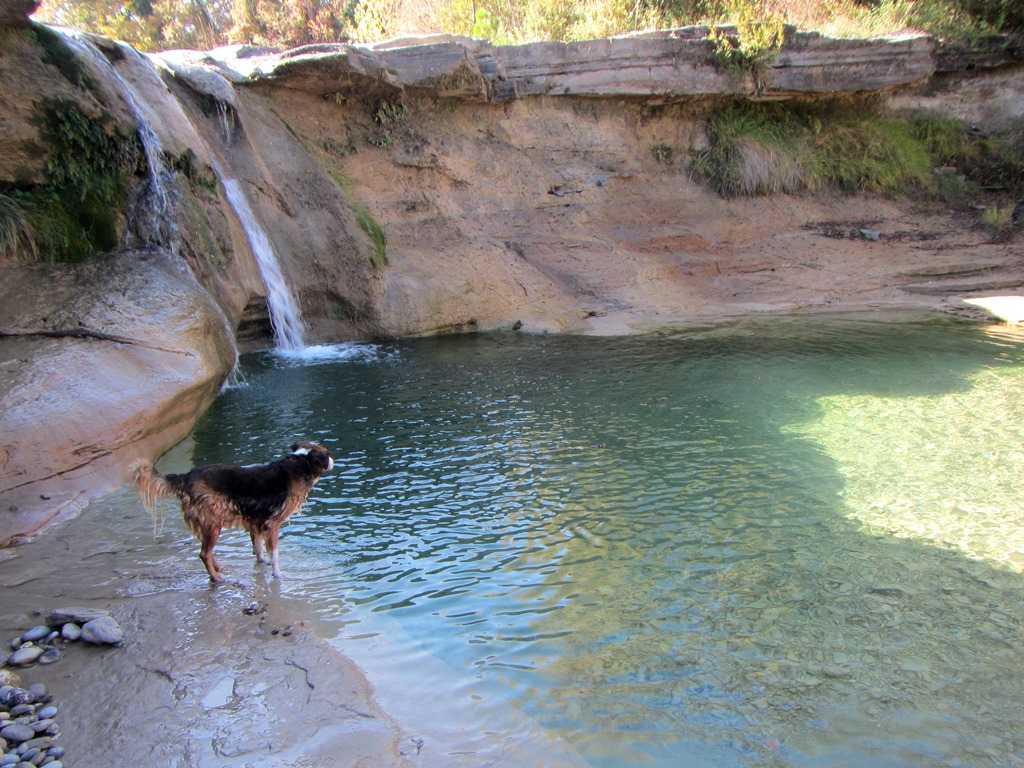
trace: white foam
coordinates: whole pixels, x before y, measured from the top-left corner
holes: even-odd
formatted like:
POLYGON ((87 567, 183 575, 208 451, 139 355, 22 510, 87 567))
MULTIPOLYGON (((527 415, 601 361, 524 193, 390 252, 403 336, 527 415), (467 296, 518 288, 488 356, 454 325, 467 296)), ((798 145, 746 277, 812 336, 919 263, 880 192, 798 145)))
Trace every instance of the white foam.
POLYGON ((293 350, 275 349, 274 354, 277 359, 298 365, 348 361, 375 361, 381 359, 381 347, 378 345, 360 342, 347 342, 333 345, 313 345, 293 350))

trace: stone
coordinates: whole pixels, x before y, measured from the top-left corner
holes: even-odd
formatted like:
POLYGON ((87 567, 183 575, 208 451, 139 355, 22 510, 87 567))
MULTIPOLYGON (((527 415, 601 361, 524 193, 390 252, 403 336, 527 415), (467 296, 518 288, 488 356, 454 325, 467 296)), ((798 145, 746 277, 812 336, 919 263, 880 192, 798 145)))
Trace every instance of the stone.
POLYGON ((16 742, 21 743, 32 739, 36 737, 36 733, 30 726, 19 723, 11 723, 0 730, 0 737, 9 742, 16 742))
POLYGON ((46 625, 39 625, 25 632, 20 638, 22 643, 29 642, 35 642, 46 638, 51 632, 50 627, 46 625))
POLYGON ((12 687, 4 691, 0 688, 0 703, 6 704, 9 708, 20 704, 33 703, 35 699, 34 695, 29 691, 25 689, 17 687, 12 687))
POLYGON ((51 719, 55 717, 58 712, 58 707, 50 705, 41 709, 36 715, 41 719, 51 719))
POLYGON ((26 666, 35 663, 43 653, 44 649, 35 645, 28 645, 14 652, 9 658, 7 663, 11 666, 26 666))
POLYGON ((74 641, 80 639, 81 635, 81 626, 74 622, 67 622, 61 629, 61 636, 68 641, 74 641))
POLYGON ((66 607, 57 609, 51 612, 47 619, 47 624, 52 627, 62 626, 67 623, 74 623, 80 626, 90 621, 101 618, 110 616, 109 611, 99 609, 84 607, 66 607))
POLYGON ((38 663, 44 665, 53 663, 60 660, 62 656, 61 652, 55 648, 51 647, 45 649, 38 659, 38 663))
POLYGON ((40 0, 0 0, 0 26, 28 26, 30 22, 29 18, 37 9, 40 4, 40 0))
POLYGON ((82 627, 82 639, 88 643, 110 645, 120 645, 123 641, 123 631, 115 619, 109 616, 104 616, 85 623, 82 627))

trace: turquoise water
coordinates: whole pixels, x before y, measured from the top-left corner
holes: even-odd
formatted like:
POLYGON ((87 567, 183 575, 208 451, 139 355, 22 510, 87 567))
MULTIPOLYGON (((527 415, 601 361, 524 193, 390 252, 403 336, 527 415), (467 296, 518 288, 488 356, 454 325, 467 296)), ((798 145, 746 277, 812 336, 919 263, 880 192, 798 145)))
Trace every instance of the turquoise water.
MULTIPOLYGON (((1024 575, 1024 499, 1019 480, 1024 463, 1024 346, 1010 334, 947 321, 893 323, 778 319, 683 334, 634 338, 542 337, 497 334, 327 348, 305 357, 251 356, 244 360, 245 385, 226 391, 195 432, 195 461, 263 462, 296 437, 318 439, 331 449, 337 465, 281 537, 286 590, 305 596, 346 653, 367 670, 383 707, 421 739, 420 765, 737 766, 843 766, 1024 765, 1024 575)), ((248 572, 247 539, 236 534, 221 541, 226 566, 248 572)))

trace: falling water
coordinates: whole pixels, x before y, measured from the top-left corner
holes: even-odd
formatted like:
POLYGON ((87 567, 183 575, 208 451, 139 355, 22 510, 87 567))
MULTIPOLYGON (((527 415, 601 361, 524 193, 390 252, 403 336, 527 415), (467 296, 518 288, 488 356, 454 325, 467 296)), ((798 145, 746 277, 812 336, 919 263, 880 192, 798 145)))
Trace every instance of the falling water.
MULTIPOLYGON (((97 63, 111 75, 111 81, 129 106, 138 127, 138 133, 146 158, 149 171, 149 182, 146 195, 148 216, 147 224, 138 228, 138 236, 151 245, 164 246, 174 255, 178 255, 177 229, 172 215, 168 182, 170 174, 164 162, 164 149, 143 109, 132 85, 124 79, 113 65, 93 43, 75 30, 56 28, 71 48, 80 56, 97 63)), ((216 309, 232 347, 234 360, 228 379, 229 385, 237 383, 239 379, 237 347, 229 321, 218 303, 211 298, 211 303, 216 309)), ((164 87, 158 75, 149 60, 126 44, 117 42, 126 57, 134 57, 142 63, 142 70, 152 74, 158 88, 164 87)), ((191 271, 175 260, 183 271, 202 292, 206 290, 191 271)))
MULTIPOLYGON (((133 89, 104 55, 91 41, 73 29, 58 29, 65 41, 82 57, 97 63, 110 73, 112 82, 129 107, 138 127, 138 132, 150 173, 147 194, 149 219, 146 226, 139 228, 139 235, 151 245, 167 245, 175 252, 174 239, 175 229, 170 212, 169 197, 166 179, 168 174, 163 158, 163 148, 149 121, 147 120, 133 89)), ((121 45, 126 54, 139 55, 126 45, 121 45)))
POLYGON ((265 232, 257 221, 237 180, 220 177, 228 199, 246 234, 255 257, 267 291, 267 303, 278 349, 287 352, 294 352, 304 349, 304 327, 297 299, 285 281, 275 252, 265 232))

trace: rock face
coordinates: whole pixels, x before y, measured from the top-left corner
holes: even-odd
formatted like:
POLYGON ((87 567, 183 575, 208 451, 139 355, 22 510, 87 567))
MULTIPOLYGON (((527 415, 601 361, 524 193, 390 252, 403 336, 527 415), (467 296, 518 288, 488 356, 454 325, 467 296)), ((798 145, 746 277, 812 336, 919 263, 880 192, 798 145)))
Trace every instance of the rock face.
POLYGON ((393 97, 400 93, 425 93, 441 98, 501 102, 528 96, 621 97, 664 99, 709 95, 770 95, 851 93, 905 86, 926 79, 935 72, 933 38, 923 35, 861 40, 837 40, 789 29, 778 57, 757 75, 717 64, 709 27, 688 28, 576 43, 549 42, 497 47, 483 41, 451 35, 390 41, 371 46, 327 45, 309 46, 278 54, 274 53, 231 59, 238 49, 225 49, 214 59, 241 79, 286 87, 318 95, 393 97))
POLYGON ((123 466, 133 457, 161 449, 183 438, 220 388, 235 353, 220 309, 187 272, 180 270, 159 253, 125 251, 79 265, 6 266, 0 286, 0 329, 13 334, 1 340, 4 364, 0 370, 4 400, 3 416, 0 422, 0 493, 5 502, 0 524, 0 541, 35 529, 53 517, 77 510, 91 490, 120 484, 123 466))
POLYGON ((35 12, 40 4, 39 0, 0 0, 0 26, 9 26, 13 27, 22 26, 27 26, 29 22, 29 16, 35 12))
MULTIPOLYGON (((0 544, 78 510, 89 494, 118 484, 131 457, 157 455, 187 434, 217 392, 235 361, 235 338, 246 348, 272 344, 265 285, 252 253, 251 234, 223 191, 226 179, 237 182, 301 305, 310 341, 332 341, 492 329, 622 333, 763 311, 827 308, 855 294, 861 306, 947 306, 964 292, 933 291, 929 269, 953 278, 982 264, 992 280, 1020 281, 1008 247, 987 246, 940 215, 908 214, 889 201, 842 198, 724 201, 691 179, 689 155, 707 141, 702 114, 719 99, 803 97, 872 91, 939 110, 953 87, 963 106, 982 89, 957 86, 947 71, 937 80, 933 40, 922 36, 864 41, 832 40, 788 30, 780 55, 755 73, 717 65, 706 27, 596 41, 505 47, 453 35, 391 41, 370 46, 320 45, 279 52, 240 47, 146 57, 116 42, 25 26, 29 5, 11 1, 0 6, 0 188, 31 192, 54 185, 55 142, 41 132, 41 111, 56 105, 113 135, 137 137, 142 151, 122 180, 126 203, 111 216, 120 247, 80 264, 33 264, 28 252, 0 257, 0 544), (879 237, 821 238, 844 223, 879 237), (957 248, 961 271, 941 260, 946 248, 957 248), (936 247, 899 248, 912 237, 936 247)), ((977 97, 989 122, 1019 120, 1017 64, 996 62, 1006 99, 977 97)))

